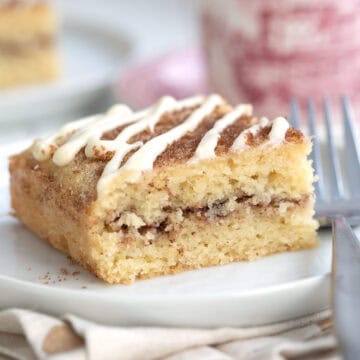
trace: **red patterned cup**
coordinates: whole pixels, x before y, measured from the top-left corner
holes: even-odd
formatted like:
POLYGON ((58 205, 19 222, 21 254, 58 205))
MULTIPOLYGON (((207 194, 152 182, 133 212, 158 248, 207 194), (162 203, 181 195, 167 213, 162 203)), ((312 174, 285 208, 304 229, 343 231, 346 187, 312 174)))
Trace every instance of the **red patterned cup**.
POLYGON ((360 91, 360 1, 353 0, 204 0, 202 8, 202 20, 203 38, 206 55, 211 88, 227 97, 233 102, 254 102, 257 113, 275 115, 288 110, 289 102, 294 96, 304 101, 309 96, 320 98, 325 95, 336 97, 342 93, 352 97, 360 91))

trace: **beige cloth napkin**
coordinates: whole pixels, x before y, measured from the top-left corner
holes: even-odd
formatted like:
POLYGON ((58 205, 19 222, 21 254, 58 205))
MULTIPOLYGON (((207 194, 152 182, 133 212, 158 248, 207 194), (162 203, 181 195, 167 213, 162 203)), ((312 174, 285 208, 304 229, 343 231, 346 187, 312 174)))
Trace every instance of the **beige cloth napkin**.
POLYGON ((303 318, 266 326, 246 328, 197 329, 179 328, 139 327, 112 327, 96 324, 71 315, 66 315, 62 319, 26 310, 12 309, 0 312, 0 359, 24 359, 79 360, 87 359, 100 360, 114 359, 129 360, 145 359, 180 360, 227 360, 238 359, 255 360, 332 359, 340 359, 332 329, 329 310, 303 318))

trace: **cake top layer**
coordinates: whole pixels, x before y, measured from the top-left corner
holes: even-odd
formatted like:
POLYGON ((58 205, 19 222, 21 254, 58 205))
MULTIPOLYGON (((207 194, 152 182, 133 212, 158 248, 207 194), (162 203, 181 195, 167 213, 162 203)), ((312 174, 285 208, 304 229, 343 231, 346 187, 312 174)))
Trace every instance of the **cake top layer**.
POLYGON ((178 101, 171 97, 163 97, 153 106, 147 109, 135 112, 125 105, 115 105, 106 114, 96 115, 67 124, 54 135, 46 139, 35 142, 32 148, 32 155, 39 161, 51 160, 56 166, 66 166, 81 152, 89 159, 98 159, 106 162, 98 183, 98 191, 101 192, 107 181, 125 171, 132 171, 131 181, 137 181, 143 172, 151 170, 155 167, 168 165, 178 161, 193 164, 199 161, 212 158, 231 151, 241 151, 253 146, 271 145, 275 146, 286 141, 302 141, 302 133, 290 128, 286 119, 279 117, 272 121, 265 118, 258 119, 252 116, 252 109, 250 105, 242 104, 232 108, 220 95, 211 95, 206 97, 198 96, 178 101))

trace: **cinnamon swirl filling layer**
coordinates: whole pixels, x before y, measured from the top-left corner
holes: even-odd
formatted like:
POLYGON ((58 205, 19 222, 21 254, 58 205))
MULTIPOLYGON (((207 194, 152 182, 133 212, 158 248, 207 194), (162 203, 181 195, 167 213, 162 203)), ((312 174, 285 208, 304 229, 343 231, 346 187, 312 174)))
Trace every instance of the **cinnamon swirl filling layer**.
POLYGON ((218 222, 241 209, 254 212, 258 215, 263 215, 270 216, 279 215, 284 216, 288 210, 294 208, 298 209, 306 206, 312 196, 304 196, 300 199, 272 199, 267 202, 258 202, 255 196, 243 196, 220 200, 211 205, 204 207, 173 208, 169 207, 163 209, 164 215, 163 220, 157 223, 149 224, 134 212, 126 211, 111 214, 105 222, 105 231, 118 233, 122 236, 126 236, 130 234, 137 237, 145 237, 149 239, 153 239, 162 233, 169 233, 180 230, 183 221, 187 218, 194 216, 199 220, 211 223, 218 222))

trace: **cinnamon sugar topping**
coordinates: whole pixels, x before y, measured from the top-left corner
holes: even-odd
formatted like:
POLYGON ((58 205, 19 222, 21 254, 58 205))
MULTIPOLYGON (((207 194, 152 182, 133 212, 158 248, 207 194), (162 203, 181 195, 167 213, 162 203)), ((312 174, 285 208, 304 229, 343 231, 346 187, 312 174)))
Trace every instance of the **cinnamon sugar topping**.
POLYGON ((32 152, 35 159, 43 161, 52 157, 52 161, 59 166, 66 166, 83 149, 86 157, 107 161, 97 185, 98 194, 101 194, 109 181, 120 174, 127 175, 126 181, 135 182, 141 177, 142 172, 152 170, 156 165, 169 163, 169 157, 175 161, 179 159, 193 163, 214 157, 226 151, 237 151, 242 150, 256 143, 255 138, 267 131, 266 138, 261 144, 277 145, 286 141, 286 136, 289 126, 288 122, 283 118, 278 118, 271 122, 265 118, 258 120, 252 116, 252 109, 250 105, 240 105, 234 108, 230 107, 219 95, 211 95, 205 98, 200 96, 178 101, 171 97, 163 97, 152 107, 135 113, 125 105, 117 105, 113 107, 104 115, 96 115, 65 125, 57 134, 44 140, 38 141, 33 145, 32 152), (176 117, 176 113, 181 114, 176 117))

